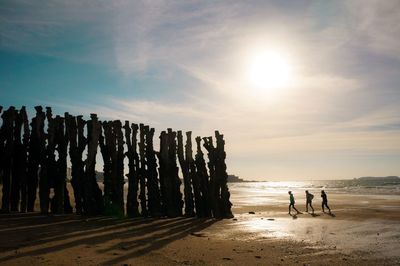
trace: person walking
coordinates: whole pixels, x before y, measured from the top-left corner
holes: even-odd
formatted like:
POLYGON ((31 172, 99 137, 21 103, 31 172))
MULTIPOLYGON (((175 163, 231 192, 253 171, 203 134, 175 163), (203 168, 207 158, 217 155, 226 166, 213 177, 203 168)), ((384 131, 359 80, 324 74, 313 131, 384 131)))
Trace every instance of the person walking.
POLYGON ((291 214, 291 208, 292 206, 294 210, 296 210, 297 214, 301 213, 295 208, 294 204, 295 205, 294 195, 293 195, 291 191, 288 191, 288 193, 290 196, 289 212, 290 216, 291 214))
POLYGON ((322 203, 322 209, 325 214, 324 206, 325 207, 329 210, 329 214, 331 214, 331 210, 328 205, 328 202, 327 195, 324 190, 321 191, 322 203))
POLYGON ((306 195, 306 212, 308 212, 308 207, 309 205, 312 210, 312 214, 314 214, 314 209, 312 205, 312 201, 314 197, 314 195, 308 192, 310 191, 307 190, 305 191, 306 195))

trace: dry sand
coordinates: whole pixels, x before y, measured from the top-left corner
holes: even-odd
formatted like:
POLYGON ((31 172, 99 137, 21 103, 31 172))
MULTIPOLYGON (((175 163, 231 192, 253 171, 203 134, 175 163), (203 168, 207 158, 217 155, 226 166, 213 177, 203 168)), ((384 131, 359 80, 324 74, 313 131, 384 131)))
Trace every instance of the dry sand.
MULTIPOLYGON (((42 216, 36 213, 26 214, 0 214, 0 265, 193 265, 361 265, 400 265, 400 196, 329 194, 330 202, 334 215, 323 214, 320 210, 319 201, 315 200, 316 216, 305 213, 293 217, 287 214, 286 195, 279 193, 273 196, 271 203, 247 200, 245 196, 237 194, 233 188, 231 197, 234 207, 235 218, 227 220, 209 220, 189 218, 163 219, 118 219, 106 217, 97 217, 87 218, 74 215, 42 216)), ((304 206, 297 204, 298 208, 303 212, 304 206)))

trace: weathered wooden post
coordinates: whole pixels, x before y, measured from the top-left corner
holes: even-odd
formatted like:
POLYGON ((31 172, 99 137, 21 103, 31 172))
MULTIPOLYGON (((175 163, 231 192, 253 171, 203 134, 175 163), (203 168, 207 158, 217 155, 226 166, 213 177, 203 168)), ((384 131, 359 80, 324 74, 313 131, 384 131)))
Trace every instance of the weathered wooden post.
POLYGON ((23 129, 24 127, 23 133, 21 151, 20 149, 21 154, 20 161, 20 171, 21 189, 21 197, 20 212, 25 212, 27 211, 27 207, 28 179, 28 153, 29 140, 30 134, 29 123, 26 111, 25 106, 23 106, 20 111, 20 113, 23 123, 23 129))
MULTIPOLYGON (((52 179, 50 183, 50 187, 53 187, 54 195, 52 199, 51 197, 50 203, 50 207, 51 213, 62 214, 64 210, 64 188, 62 180, 61 166, 60 157, 64 157, 60 152, 60 146, 59 148, 60 142, 60 138, 62 138, 61 134, 64 135, 64 132, 61 133, 60 130, 63 123, 61 116, 57 115, 54 119, 54 142, 55 150, 58 154, 59 160, 54 159, 54 171, 50 177, 52 179)), ((66 157, 65 162, 66 164, 66 157)))
POLYGON ((70 154, 71 166, 71 183, 73 187, 75 203, 76 214, 83 214, 84 194, 84 181, 85 177, 84 168, 84 163, 82 159, 82 155, 87 143, 86 139, 84 135, 84 129, 86 122, 83 120, 81 115, 75 117, 68 115, 69 120, 67 128, 70 146, 69 150, 70 154))
POLYGON ((170 184, 168 178, 168 136, 166 132, 162 131, 160 135, 160 149, 158 154, 157 154, 159 162, 159 172, 160 190, 162 214, 169 217, 169 210, 172 203, 172 198, 170 184))
POLYGON ((55 122, 52 116, 52 111, 50 107, 46 107, 46 117, 48 125, 47 132, 45 139, 45 142, 47 138, 47 145, 45 146, 44 159, 40 169, 39 190, 40 210, 42 214, 48 214, 49 210, 50 202, 49 195, 50 197, 50 182, 54 181, 54 177, 56 174, 55 149, 55 122))
POLYGON ((68 134, 68 129, 66 133, 64 124, 68 124, 67 120, 70 114, 65 113, 65 118, 58 115, 54 118, 55 124, 55 138, 56 150, 58 154, 58 159, 56 162, 56 173, 54 177, 54 197, 52 200, 53 205, 51 209, 53 213, 72 213, 72 208, 70 204, 68 190, 66 186, 67 172, 68 134))
POLYGON ((193 216, 195 215, 194 210, 194 203, 192 189, 192 185, 190 173, 190 168, 189 163, 185 157, 184 155, 183 140, 182 131, 178 131, 177 134, 178 147, 177 148, 178 159, 180 164, 183 177, 184 185, 184 195, 185 211, 185 215, 188 216, 193 216))
POLYGON ((199 137, 196 137, 197 151, 195 156, 196 174, 196 179, 199 180, 200 189, 201 193, 201 202, 199 205, 201 206, 202 212, 201 217, 210 217, 212 216, 211 207, 211 202, 209 188, 210 190, 209 178, 208 171, 207 173, 206 163, 204 159, 204 154, 201 149, 201 137, 197 136, 199 137))
MULTIPOLYGON (((1 126, 0 128, 0 173, 2 173, 3 167, 4 149, 4 143, 5 141, 3 132, 3 128, 1 126)), ((2 120, 2 124, 3 126, 4 122, 2 114, 3 106, 0 105, 0 117, 2 120)), ((2 175, 0 175, 0 183, 2 183, 2 175)))
POLYGON ((232 204, 230 201, 230 193, 227 184, 227 178, 228 176, 227 171, 227 167, 225 161, 226 157, 226 153, 224 148, 225 146, 225 142, 223 138, 223 135, 218 132, 220 131, 215 131, 216 143, 216 175, 218 187, 218 191, 220 191, 220 204, 219 209, 221 213, 222 218, 234 218, 231 209, 232 204))
POLYGON ((139 157, 137 151, 137 140, 138 124, 132 124, 130 128, 129 121, 125 121, 124 130, 125 128, 125 138, 127 146, 127 150, 126 155, 128 157, 129 163, 128 162, 129 173, 127 174, 128 180, 128 190, 126 207, 127 211, 127 215, 130 217, 138 217, 139 215, 137 195, 138 191, 138 183, 139 157))
POLYGON ((28 169, 28 175, 27 188, 28 192, 27 207, 27 212, 33 212, 36 198, 39 176, 39 165, 42 167, 45 161, 46 156, 45 155, 45 144, 46 142, 44 128, 45 114, 41 106, 35 106, 36 116, 32 119, 31 126, 31 132, 29 144, 28 169))
POLYGON ((71 164, 71 178, 70 182, 73 188, 73 190, 75 201, 75 208, 77 213, 82 213, 77 211, 79 207, 81 209, 80 200, 79 186, 77 183, 77 179, 79 179, 77 175, 76 169, 77 151, 77 125, 75 117, 69 114, 70 113, 65 113, 65 126, 66 136, 69 143, 69 152, 71 164))
POLYGON ((103 176, 104 194, 103 192, 104 206, 105 214, 112 214, 112 208, 113 188, 111 176, 112 168, 110 149, 110 142, 112 142, 111 138, 112 130, 110 122, 105 121, 101 123, 103 128, 102 132, 99 137, 99 141, 100 149, 102 155, 103 161, 103 176))
POLYGON ((29 138, 29 128, 25 106, 22 106, 19 112, 15 111, 14 139, 14 148, 12 172, 11 189, 10 201, 11 211, 17 211, 26 212, 27 174, 27 146, 29 138), (22 127, 24 128, 23 139, 21 140, 22 127))
POLYGON ((183 205, 182 194, 180 190, 181 181, 178 174, 179 170, 176 160, 177 160, 177 152, 176 133, 170 128, 168 128, 168 168, 169 170, 168 177, 171 184, 172 204, 171 213, 170 217, 182 216, 182 211, 183 205))
POLYGON ((198 177, 195 162, 193 158, 192 142, 191 137, 192 133, 193 132, 190 131, 186 132, 186 138, 185 151, 186 159, 188 166, 189 174, 189 178, 191 181, 193 189, 194 194, 195 210, 197 216, 200 217, 204 217, 204 212, 202 204, 202 198, 200 185, 200 181, 198 177))
POLYGON ((12 172, 10 202, 11 211, 15 212, 19 210, 20 195, 21 187, 21 179, 24 171, 25 171, 24 167, 27 165, 23 161, 24 155, 23 153, 24 149, 21 138, 22 127, 23 125, 22 108, 21 111, 15 111, 15 121, 13 131, 14 145, 12 163, 12 172))
POLYGON ((66 117, 68 117, 70 113, 66 112, 65 111, 63 119, 61 118, 63 122, 61 125, 60 130, 63 134, 59 145, 61 146, 59 149, 62 154, 63 159, 59 162, 59 170, 63 178, 62 181, 64 189, 64 208, 63 212, 68 214, 73 213, 73 208, 70 200, 69 193, 67 185, 67 165, 68 149, 69 139, 67 127, 67 122, 66 117))
POLYGON ((122 129, 122 124, 120 120, 116 120, 113 124, 114 124, 114 131, 116 142, 116 153, 115 172, 116 170, 115 177, 116 177, 115 184, 115 196, 114 200, 116 207, 118 211, 117 215, 122 216, 124 215, 124 182, 125 184, 124 175, 124 143, 122 129))
POLYGON ((3 123, 2 127, 2 131, 4 135, 5 144, 4 145, 3 169, 2 200, 2 212, 10 212, 10 200, 12 171, 12 167, 14 148, 14 126, 16 115, 15 107, 12 106, 2 114, 3 123))
POLYGON ((98 119, 96 114, 91 114, 91 119, 87 125, 88 133, 87 137, 88 143, 88 152, 87 154, 84 185, 84 210, 86 214, 91 215, 98 215, 103 213, 104 208, 104 204, 103 200, 102 193, 97 183, 95 168, 97 149, 100 135, 101 131, 101 125, 98 119))
POLYGON ((141 210, 141 215, 144 216, 148 216, 148 212, 146 198, 146 160, 145 151, 146 149, 145 144, 146 146, 145 139, 145 131, 144 133, 145 128, 144 124, 139 124, 140 132, 139 152, 140 156, 140 165, 139 172, 140 190, 139 195, 141 210))
POLYGON ((219 193, 217 185, 216 172, 216 160, 215 147, 213 146, 213 142, 212 137, 204 137, 203 140, 204 144, 203 145, 207 151, 209 160, 208 165, 210 179, 209 180, 209 198, 213 217, 218 218, 222 218, 221 216, 221 212, 219 208, 220 204, 218 203, 220 199, 219 193))
POLYGON ((146 150, 145 149, 147 168, 147 174, 148 208, 148 212, 149 216, 154 217, 158 217, 162 215, 160 193, 158 177, 157 168, 157 163, 156 154, 154 150, 153 138, 154 136, 154 128, 149 129, 147 125, 145 128, 146 150))

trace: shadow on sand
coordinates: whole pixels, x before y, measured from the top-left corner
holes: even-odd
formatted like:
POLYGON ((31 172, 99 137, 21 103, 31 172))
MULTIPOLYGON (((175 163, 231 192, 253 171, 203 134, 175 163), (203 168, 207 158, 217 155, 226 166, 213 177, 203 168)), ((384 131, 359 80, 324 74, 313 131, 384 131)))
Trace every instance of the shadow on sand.
POLYGON ((29 214, 8 214, 0 215, 0 264, 7 263, 12 264, 13 260, 24 257, 38 256, 79 246, 94 247, 97 253, 112 252, 115 256, 111 260, 102 262, 106 264, 116 264, 129 259, 141 256, 161 248, 169 243, 183 238, 189 235, 195 235, 219 220, 209 219, 186 218, 182 217, 167 219, 140 218, 130 219, 118 219, 110 217, 82 217, 73 215, 45 216, 34 213, 29 214), (24 247, 29 247, 29 251, 20 250, 24 247), (18 249, 18 252, 6 252, 18 249), (114 240, 118 241, 108 242, 114 240))

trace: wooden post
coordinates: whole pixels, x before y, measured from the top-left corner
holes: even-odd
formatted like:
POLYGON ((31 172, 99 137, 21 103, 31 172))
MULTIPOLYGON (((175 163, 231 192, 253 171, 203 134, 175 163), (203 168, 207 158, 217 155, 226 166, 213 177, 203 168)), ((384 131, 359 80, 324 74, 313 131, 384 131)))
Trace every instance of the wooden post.
MULTIPOLYGON (((4 126, 0 127, 0 172, 1 174, 3 170, 4 160, 4 151, 5 137, 3 131, 3 127, 4 126)), ((0 117, 2 120, 2 125, 4 125, 4 121, 2 113, 3 108, 4 107, 0 105, 0 117)), ((2 175, 0 175, 0 183, 2 184, 3 182, 2 175)))
POLYGON ((21 151, 20 163, 20 167, 21 193, 21 199, 20 212, 25 212, 27 211, 27 207, 28 179, 28 151, 30 132, 28 119, 26 111, 25 106, 23 106, 20 111, 20 113, 23 123, 23 133, 21 151))
POLYGON ((14 150, 14 133, 13 135, 14 124, 16 116, 15 108, 16 107, 12 106, 2 114, 3 123, 2 128, 2 132, 4 135, 5 144, 4 145, 3 168, 2 201, 2 212, 10 212, 10 201, 12 170, 12 162, 14 150))
POLYGON ((22 176, 26 165, 23 161, 25 157, 23 153, 24 153, 24 147, 22 143, 21 136, 22 129, 23 123, 23 119, 22 114, 23 110, 19 111, 21 112, 15 111, 15 119, 13 131, 14 145, 12 163, 12 173, 11 186, 10 203, 11 211, 19 211, 20 196, 22 176))
POLYGON ((201 217, 212 217, 211 206, 210 190, 209 177, 206 166, 206 163, 204 159, 204 153, 202 152, 201 145, 201 137, 197 136, 199 137, 196 137, 197 151, 195 158, 196 172, 196 179, 199 180, 201 195, 201 201, 199 205, 201 206, 202 211, 201 215, 203 216, 201 217))
POLYGON ((145 128, 144 124, 140 124, 139 126, 140 130, 140 140, 139 145, 140 163, 139 174, 140 190, 139 197, 140 201, 141 211, 141 215, 145 217, 148 216, 148 212, 146 198, 146 158, 145 151, 146 149, 145 144, 146 146, 145 139, 145 128))
POLYGON ((200 181, 198 177, 195 162, 193 158, 192 143, 191 137, 192 133, 193 132, 189 131, 187 132, 186 133, 186 142, 185 149, 186 161, 188 166, 189 174, 189 178, 191 182, 193 189, 194 194, 195 210, 197 216, 200 217, 204 217, 204 212, 202 204, 202 198, 200 186, 200 181))
POLYGON ((227 178, 228 176, 227 171, 227 167, 225 161, 226 157, 226 153, 224 148, 225 146, 225 142, 223 138, 223 135, 218 132, 220 131, 215 131, 216 143, 216 178, 218 178, 217 182, 218 186, 218 191, 220 191, 220 204, 219 209, 221 213, 222 218, 234 218, 231 209, 232 204, 230 201, 230 193, 227 184, 227 178))
POLYGON ((111 215, 112 213, 113 186, 111 177, 112 173, 111 152, 110 148, 111 142, 112 135, 111 137, 112 131, 111 122, 104 121, 100 124, 102 124, 102 132, 99 137, 99 145, 103 160, 103 174, 104 196, 103 195, 104 203, 104 209, 106 215, 111 215))
POLYGON ((176 132, 172 131, 172 129, 168 127, 168 171, 169 169, 168 177, 171 185, 172 203, 170 215, 172 217, 182 216, 182 209, 183 205, 182 194, 180 190, 181 181, 178 174, 179 170, 176 160, 177 160, 177 153, 176 132))
POLYGON ((33 212, 36 199, 39 175, 39 165, 42 167, 45 162, 45 139, 44 126, 45 114, 41 106, 35 106, 36 116, 32 119, 31 126, 31 132, 29 144, 28 169, 28 184, 27 188, 28 192, 27 207, 27 212, 33 212))
POLYGON ((71 182, 73 186, 76 206, 75 204, 76 214, 83 214, 84 210, 84 186, 85 178, 84 163, 82 157, 87 144, 87 140, 84 134, 84 130, 86 123, 86 121, 82 119, 82 115, 77 115, 76 120, 74 118, 70 120, 73 121, 71 132, 70 141, 75 142, 70 144, 70 152, 72 167, 71 171, 72 177, 71 182), (75 128, 75 124, 76 122, 76 130, 75 128))
POLYGON ((129 121, 125 121, 125 127, 124 125, 125 133, 125 138, 127 146, 127 150, 126 154, 128 158, 129 162, 128 164, 129 172, 127 175, 128 179, 128 190, 126 208, 128 217, 139 217, 138 202, 137 198, 138 194, 138 183, 139 157, 137 151, 137 140, 138 124, 131 124, 131 128, 129 125, 129 121))
POLYGON ((169 211, 171 207, 172 203, 172 197, 170 185, 168 178, 168 136, 166 132, 162 131, 160 135, 160 150, 158 154, 159 166, 160 191, 161 199, 162 210, 162 214, 168 217, 170 213, 169 211))
POLYGON ((156 154, 154 150, 153 140, 154 134, 154 128, 149 129, 147 125, 145 128, 146 140, 146 151, 145 149, 147 168, 147 174, 148 208, 148 212, 149 216, 154 217, 159 217, 162 215, 159 183, 158 179, 156 154))
POLYGON ((54 122, 52 115, 52 111, 50 107, 46 107, 46 117, 48 125, 46 137, 45 138, 45 142, 47 139, 47 145, 45 145, 45 149, 43 162, 40 169, 39 190, 40 210, 42 214, 46 214, 49 212, 50 198, 49 200, 50 192, 50 178, 54 178, 55 172, 55 156, 54 151, 55 153, 54 133, 55 129, 54 122))
POLYGON ((96 114, 91 114, 91 119, 88 123, 88 150, 86 162, 84 189, 84 210, 87 215, 98 215, 103 213, 104 209, 104 204, 102 194, 102 192, 97 184, 95 166, 98 143, 101 131, 101 125, 98 119, 96 114))
POLYGON ((219 202, 220 198, 217 184, 216 171, 216 160, 215 147, 213 146, 213 142, 212 137, 204 137, 203 139, 204 143, 203 145, 208 152, 208 156, 209 160, 208 165, 210 179, 209 180, 209 200, 213 216, 213 217, 218 218, 222 218, 221 216, 221 212, 219 208, 219 202))
POLYGON ((124 182, 125 184, 124 175, 124 143, 122 129, 122 124, 120 120, 116 120, 113 124, 114 128, 114 132, 116 141, 116 148, 115 177, 116 177, 115 184, 115 196, 114 200, 116 207, 118 216, 124 216, 124 182))
POLYGON ((183 177, 184 185, 184 195, 185 211, 185 215, 188 216, 194 216, 194 202, 193 197, 191 180, 190 175, 190 171, 189 164, 187 160, 184 155, 182 130, 177 132, 178 150, 177 148, 178 159, 180 164, 183 177))

